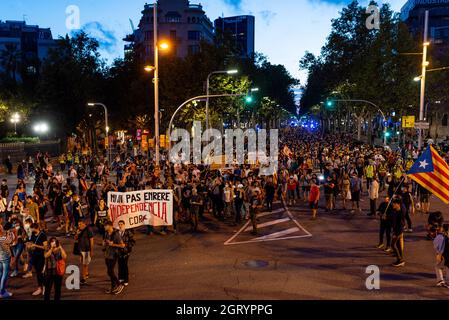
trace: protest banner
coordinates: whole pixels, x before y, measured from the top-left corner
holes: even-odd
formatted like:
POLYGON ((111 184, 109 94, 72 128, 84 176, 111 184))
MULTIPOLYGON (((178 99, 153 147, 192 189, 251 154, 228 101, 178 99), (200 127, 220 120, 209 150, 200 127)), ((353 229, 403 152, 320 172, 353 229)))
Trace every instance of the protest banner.
POLYGON ((110 211, 112 222, 117 229, 118 221, 124 220, 126 229, 131 229, 146 225, 157 226, 169 226, 173 224, 173 190, 143 190, 139 191, 122 193, 118 192, 108 192, 108 206, 110 211))

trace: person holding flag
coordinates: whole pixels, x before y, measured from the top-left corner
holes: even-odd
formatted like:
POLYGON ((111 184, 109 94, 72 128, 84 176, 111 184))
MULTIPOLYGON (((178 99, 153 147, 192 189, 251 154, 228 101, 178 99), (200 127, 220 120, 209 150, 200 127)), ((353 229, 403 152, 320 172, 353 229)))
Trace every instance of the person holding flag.
POLYGON ((440 199, 446 204, 449 204, 449 166, 433 147, 434 146, 429 146, 427 149, 411 168, 407 173, 409 177, 440 199))

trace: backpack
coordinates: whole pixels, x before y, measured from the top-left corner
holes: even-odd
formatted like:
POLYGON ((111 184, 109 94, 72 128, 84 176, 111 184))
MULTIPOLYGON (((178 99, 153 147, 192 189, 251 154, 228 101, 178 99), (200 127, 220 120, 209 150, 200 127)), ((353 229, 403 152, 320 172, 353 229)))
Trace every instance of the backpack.
POLYGON ((356 179, 355 178, 352 182, 352 186, 353 192, 357 192, 360 191, 360 180, 356 179))

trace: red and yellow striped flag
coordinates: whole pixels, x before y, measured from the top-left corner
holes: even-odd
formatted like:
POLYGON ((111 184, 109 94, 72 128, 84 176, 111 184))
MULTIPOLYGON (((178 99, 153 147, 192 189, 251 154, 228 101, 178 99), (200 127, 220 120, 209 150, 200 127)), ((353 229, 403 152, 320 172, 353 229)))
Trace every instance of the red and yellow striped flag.
POLYGON ((445 161, 432 146, 429 146, 427 150, 423 154, 412 167, 408 173, 409 177, 441 199, 445 204, 449 204, 449 166, 445 161))

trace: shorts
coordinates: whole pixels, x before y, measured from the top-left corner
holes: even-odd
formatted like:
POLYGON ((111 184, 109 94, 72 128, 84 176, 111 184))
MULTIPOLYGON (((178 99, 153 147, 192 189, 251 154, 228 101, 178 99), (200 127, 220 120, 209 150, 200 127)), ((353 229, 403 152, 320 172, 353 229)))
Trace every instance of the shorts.
POLYGON ((310 209, 315 210, 319 209, 318 208, 318 202, 309 202, 310 208, 310 209))
POLYGON ((85 266, 89 265, 91 261, 91 257, 90 252, 81 252, 81 261, 82 265, 86 265, 85 266))

